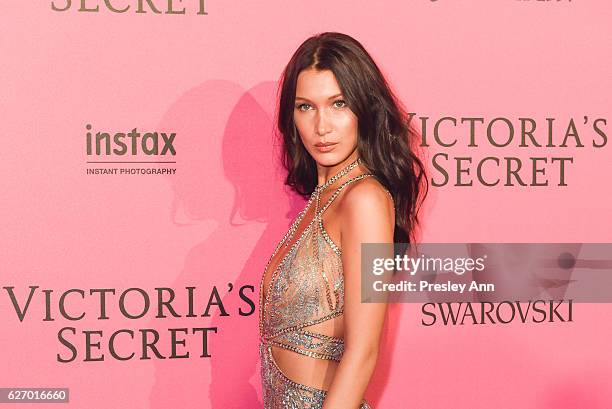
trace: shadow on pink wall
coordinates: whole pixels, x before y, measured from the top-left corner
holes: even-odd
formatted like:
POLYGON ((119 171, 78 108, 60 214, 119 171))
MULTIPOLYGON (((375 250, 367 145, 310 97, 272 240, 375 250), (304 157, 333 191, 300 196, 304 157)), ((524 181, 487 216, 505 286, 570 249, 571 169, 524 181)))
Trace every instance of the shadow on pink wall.
MULTIPOLYGON (((223 309, 213 305, 210 310, 211 317, 173 318, 172 327, 217 327, 218 332, 209 337, 209 352, 213 358, 155 360, 155 381, 150 398, 152 408, 253 408, 262 406, 259 399, 258 344, 257 311, 238 297, 238 288, 247 286, 244 293, 257 305, 260 274, 275 243, 301 206, 301 200, 285 191, 277 150, 273 147, 272 114, 265 106, 266 100, 273 100, 275 83, 264 83, 248 92, 228 81, 209 81, 182 95, 165 114, 160 127, 177 133, 178 151, 177 175, 169 178, 175 194, 171 217, 176 224, 198 223, 205 220, 217 222, 213 232, 192 248, 186 256, 183 269, 171 285, 177 292, 186 287, 201 289, 198 316, 203 314, 211 287, 216 286, 222 299, 223 309), (264 223, 265 227, 259 238, 253 236, 259 223, 264 223), (251 245, 244 244, 249 233, 254 239, 251 245), (228 292, 228 283, 232 284, 233 290, 228 292), (251 315, 241 316, 240 311, 251 315)), ((186 300, 177 298, 174 304, 177 310, 187 311, 186 300)), ((162 327, 161 322, 152 324, 162 327)))

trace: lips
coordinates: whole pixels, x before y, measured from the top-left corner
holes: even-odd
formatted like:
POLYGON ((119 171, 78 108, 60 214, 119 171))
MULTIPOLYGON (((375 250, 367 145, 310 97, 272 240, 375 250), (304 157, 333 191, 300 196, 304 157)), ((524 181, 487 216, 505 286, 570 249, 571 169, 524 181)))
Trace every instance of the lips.
POLYGON ((334 149, 334 147, 339 143, 335 142, 328 142, 326 143, 319 143, 315 144, 315 146, 319 151, 324 152, 328 152, 334 149))

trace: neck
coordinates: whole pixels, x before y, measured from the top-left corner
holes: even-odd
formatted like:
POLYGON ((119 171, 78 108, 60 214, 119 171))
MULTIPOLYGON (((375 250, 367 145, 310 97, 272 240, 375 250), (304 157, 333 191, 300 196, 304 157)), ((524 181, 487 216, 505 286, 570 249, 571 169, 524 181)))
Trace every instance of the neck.
POLYGON ((352 154, 343 161, 335 165, 331 166, 324 166, 317 164, 318 181, 318 185, 320 186, 328 182, 330 178, 331 178, 337 174, 343 169, 348 166, 358 158, 358 153, 356 148, 352 154))

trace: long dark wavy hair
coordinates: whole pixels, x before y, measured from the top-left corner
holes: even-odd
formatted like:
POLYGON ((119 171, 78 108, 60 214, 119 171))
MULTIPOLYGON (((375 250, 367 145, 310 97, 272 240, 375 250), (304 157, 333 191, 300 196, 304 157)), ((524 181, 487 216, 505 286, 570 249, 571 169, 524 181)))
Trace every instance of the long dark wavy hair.
POLYGON ((429 188, 423 164, 417 155, 419 135, 409 124, 406 110, 392 91, 377 65, 362 45, 355 39, 345 34, 334 32, 326 32, 311 37, 301 44, 291 58, 281 77, 277 127, 283 139, 283 164, 288 172, 285 183, 304 196, 310 196, 317 184, 316 163, 303 145, 294 122, 294 107, 298 75, 305 69, 328 70, 333 72, 348 106, 358 119, 358 151, 363 163, 385 188, 392 194, 395 205, 394 243, 414 243, 415 229, 419 222, 418 212, 429 188))

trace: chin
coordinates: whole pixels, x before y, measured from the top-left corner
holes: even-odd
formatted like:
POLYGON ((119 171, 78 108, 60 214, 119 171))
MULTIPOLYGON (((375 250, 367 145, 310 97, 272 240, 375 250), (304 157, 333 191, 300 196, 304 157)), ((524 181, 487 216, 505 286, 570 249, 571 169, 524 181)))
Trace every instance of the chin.
POLYGON ((316 152, 312 152, 311 155, 313 158, 319 165, 328 167, 337 165, 348 158, 352 152, 344 153, 334 152, 326 153, 316 152))
POLYGON ((336 158, 331 156, 332 155, 323 155, 319 154, 314 156, 313 157, 313 158, 317 164, 318 164, 322 166, 332 166, 336 164, 337 162, 336 158))

